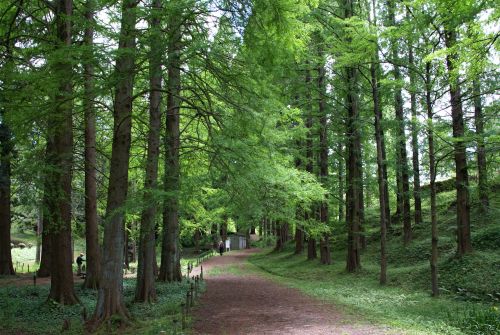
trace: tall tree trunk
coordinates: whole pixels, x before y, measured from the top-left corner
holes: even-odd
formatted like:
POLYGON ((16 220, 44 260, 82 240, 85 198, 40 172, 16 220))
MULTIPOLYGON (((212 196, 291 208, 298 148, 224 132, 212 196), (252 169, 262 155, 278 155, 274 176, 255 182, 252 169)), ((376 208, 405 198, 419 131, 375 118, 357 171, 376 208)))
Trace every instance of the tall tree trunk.
POLYGON ((36 264, 40 264, 41 260, 41 241, 43 225, 43 208, 41 204, 40 203, 38 210, 38 214, 36 232, 37 241, 36 242, 36 249, 35 262, 36 264))
MULTIPOLYGON (((326 72, 324 66, 323 52, 321 43, 323 42, 319 38, 318 49, 318 55, 321 60, 318 69, 317 87, 319 94, 318 106, 319 122, 319 178, 323 186, 326 190, 328 187, 328 141, 327 114, 325 98, 326 94, 325 76, 326 72)), ((321 264, 331 264, 331 257, 329 239, 329 232, 327 232, 322 234, 320 241, 320 260, 321 264)), ((319 218, 322 225, 328 226, 328 201, 326 199, 319 204, 319 218)))
MULTIPOLYGON (((469 185, 466 152, 466 145, 464 137, 464 124, 460 86, 458 76, 455 71, 456 54, 448 54, 446 60, 450 83, 450 97, 452 117, 454 145, 454 156, 456 169, 457 213, 457 254, 461 256, 472 251, 470 224, 470 207, 468 189, 469 185)), ((450 50, 456 45, 456 32, 452 30, 445 30, 445 41, 446 47, 450 50)))
POLYGON ((479 79, 475 79, 473 82, 474 108, 474 117, 476 132, 477 157, 478 175, 478 184, 479 198, 481 205, 482 212, 487 212, 489 206, 488 189, 489 189, 488 184, 487 170, 485 149, 484 136, 484 122, 482 110, 481 92, 479 79))
MULTIPOLYGON (((406 246, 412 241, 412 232, 410 210, 409 178, 406 146, 405 123, 403 106, 402 91, 399 85, 401 79, 401 75, 399 66, 398 45, 397 39, 391 42, 391 51, 392 57, 394 78, 396 85, 394 96, 394 104, 397 123, 397 134, 396 149, 398 177, 400 178, 400 185, 397 190, 400 194, 398 209, 402 210, 401 214, 403 221, 403 241, 406 246)), ((396 27, 395 12, 396 10, 394 0, 387 0, 388 18, 390 26, 396 27)))
POLYGON ((86 0, 85 14, 87 26, 84 33, 84 42, 88 49, 86 60, 84 66, 84 93, 85 97, 84 101, 85 121, 85 225, 86 247, 86 272, 85 281, 83 287, 91 289, 97 289, 99 285, 100 262, 97 214, 97 193, 96 170, 96 125, 94 105, 94 57, 93 48, 94 0, 86 0))
POLYGON ((71 218, 72 166, 73 160, 72 153, 73 145, 72 122, 72 65, 69 57, 62 57, 62 54, 66 54, 71 46, 71 30, 72 0, 60 0, 55 3, 55 18, 58 44, 55 52, 59 53, 53 63, 53 75, 57 82, 58 89, 55 95, 54 105, 54 111, 50 114, 48 122, 48 142, 52 143, 46 157, 51 170, 47 179, 48 193, 48 231, 53 249, 51 255, 51 267, 58 271, 51 271, 51 286, 48 298, 62 304, 71 305, 78 302, 74 289, 72 266, 71 229, 71 218))
POLYGON ((221 239, 225 242, 227 239, 228 238, 227 233, 227 217, 224 217, 221 226, 221 232, 220 230, 221 239))
MULTIPOLYGON (((379 282, 383 285, 387 283, 387 266, 386 243, 386 235, 388 223, 387 211, 388 205, 386 202, 386 192, 388 192, 387 180, 383 170, 386 171, 385 140, 384 131, 382 125, 383 114, 380 105, 380 88, 379 77, 378 37, 376 40, 376 53, 373 57, 370 66, 371 83, 373 104, 375 136, 376 141, 377 159, 377 177, 379 194, 380 232, 380 271, 379 282)), ((376 19, 375 0, 372 0, 372 6, 375 28, 376 26, 376 19)))
POLYGON ((295 243, 295 254, 300 254, 303 252, 304 248, 304 233, 300 226, 298 225, 296 225, 295 233, 294 237, 295 243))
POLYGON ((12 262, 11 249, 11 193, 11 158, 13 146, 11 139, 11 133, 5 119, 5 115, 2 110, 0 125, 0 275, 14 275, 15 273, 12 262))
MULTIPOLYGON (((346 218, 348 235, 347 240, 347 251, 346 270, 349 272, 355 272, 361 268, 360 257, 360 242, 362 207, 360 196, 360 188, 362 188, 361 151, 361 143, 359 129, 360 120, 358 104, 357 87, 357 68, 351 65, 346 68, 346 78, 347 94, 346 98, 347 114, 346 130, 347 148, 347 156, 348 156, 346 168, 347 185, 346 206, 346 218)), ((355 4, 355 0, 345 0, 345 18, 350 19, 353 15, 355 4)), ((351 39, 349 31, 345 42, 350 43, 351 39)))
POLYGON ((135 296, 135 301, 146 302, 152 302, 156 300, 155 278, 154 265, 156 261, 155 256, 155 220, 157 209, 156 203, 153 192, 157 189, 158 169, 160 139, 161 121, 161 100, 162 76, 161 63, 163 51, 160 32, 162 0, 154 0, 152 4, 150 24, 150 34, 149 79, 150 83, 149 106, 149 127, 144 198, 144 203, 148 205, 142 212, 141 218, 137 282, 135 296))
POLYGON ((345 161, 343 146, 341 141, 339 140, 337 145, 338 159, 338 202, 339 200, 338 207, 338 219, 340 224, 344 219, 344 159, 345 161))
POLYGON ((276 245, 275 250, 278 251, 283 251, 285 243, 288 241, 289 229, 289 225, 287 222, 279 221, 277 223, 277 232, 278 232, 276 241, 276 245))
POLYGON ((425 86, 426 92, 426 107, 427 111, 428 135, 429 162, 430 180, 430 194, 431 216, 431 255, 430 259, 432 296, 436 297, 439 295, 438 282, 438 238, 437 219, 436 196, 436 168, 434 144, 433 112, 431 96, 431 91, 432 87, 430 70, 431 64, 427 61, 426 66, 425 86))
POLYGON ((181 273, 176 270, 181 267, 176 256, 179 252, 179 204, 180 178, 179 154, 180 144, 180 128, 179 130, 180 114, 181 75, 180 73, 181 61, 180 57, 181 47, 181 28, 182 20, 181 13, 177 10, 169 14, 168 23, 168 60, 167 69, 168 73, 166 129, 165 144, 166 149, 165 162, 166 170, 164 183, 165 191, 169 194, 165 202, 165 206, 163 214, 164 230, 163 235, 162 256, 160 270, 159 279, 163 281, 182 281, 181 273))
MULTIPOLYGON (((312 174, 313 172, 313 143, 312 132, 313 122, 311 100, 312 100, 311 95, 310 89, 311 81, 311 76, 309 67, 310 65, 309 61, 306 61, 306 72, 305 76, 306 96, 306 105, 307 103, 305 125, 307 129, 306 142, 305 140, 306 148, 306 162, 305 167, 306 171, 312 174)), ((313 237, 309 235, 308 240, 308 250, 307 259, 311 260, 317 258, 316 245, 316 241, 313 237)), ((306 211, 305 217, 306 221, 311 215, 310 211, 306 211)))
MULTIPOLYGON (((49 179, 45 176, 44 188, 44 192, 42 202, 42 217, 41 232, 40 232, 42 241, 41 248, 41 252, 40 265, 36 275, 39 277, 49 277, 51 272, 51 240, 49 232, 48 234, 49 224, 49 215, 48 211, 49 195, 49 191, 48 187, 49 179)), ((49 148, 50 142, 48 140, 46 154, 50 152, 49 148)))
POLYGON ((130 316, 124 303, 123 297, 124 231, 124 205, 127 197, 128 187, 128 175, 131 137, 133 87, 135 72, 136 45, 135 36, 136 15, 137 0, 123 0, 121 11, 122 13, 119 43, 115 69, 117 81, 115 91, 113 117, 114 121, 112 151, 104 234, 103 255, 97 302, 93 318, 91 322, 94 327, 111 318, 117 317, 126 321, 130 316))
POLYGON ((416 88, 417 83, 416 82, 414 63, 413 45, 412 47, 413 40, 410 38, 408 45, 409 50, 408 53, 409 75, 410 81, 410 97, 412 120, 411 125, 412 147, 412 157, 413 179, 413 185, 414 207, 415 208, 414 215, 414 223, 419 225, 422 221, 422 210, 421 199, 420 178, 419 157, 418 134, 419 133, 418 126, 417 111, 416 88))
MULTIPOLYGON (((11 246, 11 225, 12 221, 11 212, 11 162, 14 146, 11 133, 6 116, 8 112, 9 98, 5 97, 1 94, 10 90, 14 91, 15 87, 9 78, 15 71, 15 65, 13 61, 13 51, 16 41, 9 34, 4 47, 5 62, 1 71, 2 79, 2 90, 0 91, 0 275, 14 275, 15 273, 12 261, 11 246)), ((14 20, 18 16, 21 6, 19 6, 14 16, 14 20)))

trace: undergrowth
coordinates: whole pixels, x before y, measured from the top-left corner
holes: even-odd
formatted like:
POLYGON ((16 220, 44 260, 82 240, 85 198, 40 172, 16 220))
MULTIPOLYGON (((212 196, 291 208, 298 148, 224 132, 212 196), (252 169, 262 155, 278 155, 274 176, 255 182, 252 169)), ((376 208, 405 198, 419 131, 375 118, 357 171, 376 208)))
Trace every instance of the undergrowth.
MULTIPOLYGON (((70 327, 64 334, 84 334, 83 308, 90 317, 94 309, 98 292, 91 290, 85 290, 78 286, 74 288, 80 300, 80 304, 72 306, 64 306, 47 299, 49 291, 49 285, 42 285, 35 287, 31 286, 13 287, 15 286, 0 287, 0 334, 54 334, 60 332, 64 322, 69 323, 70 327)), ((158 301, 153 304, 143 304, 133 303, 135 284, 135 279, 124 279, 124 293, 126 305, 133 318, 131 325, 123 329, 111 329, 101 330, 101 334, 159 334, 161 330, 168 334, 182 334, 180 320, 181 320, 180 305, 185 299, 189 285, 187 281, 180 283, 156 283, 158 301)))

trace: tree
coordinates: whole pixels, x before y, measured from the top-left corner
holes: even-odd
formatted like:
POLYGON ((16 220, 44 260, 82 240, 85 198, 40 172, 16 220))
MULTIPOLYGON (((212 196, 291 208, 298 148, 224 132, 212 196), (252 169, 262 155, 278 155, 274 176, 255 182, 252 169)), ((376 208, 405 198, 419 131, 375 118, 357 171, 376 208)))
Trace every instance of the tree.
POLYGON ((427 123, 429 158, 430 186, 431 223, 431 256, 430 260, 431 274, 431 279, 432 295, 435 297, 439 295, 438 280, 438 234, 437 219, 436 196, 436 164, 434 144, 434 135, 433 112, 431 94, 432 90, 431 75, 431 63, 426 61, 425 68, 425 97, 427 113, 427 123))
MULTIPOLYGON (((14 275, 15 273, 12 262, 11 247, 11 239, 10 234, 12 217, 11 219, 11 161, 14 150, 11 131, 6 117, 7 111, 5 107, 0 108, 0 275, 14 275)), ((4 91, 9 87, 8 77, 13 70, 12 48, 14 43, 7 38, 7 45, 5 67, 5 75, 2 70, 3 89, 0 93, 0 101, 3 106, 7 99, 7 92, 4 91)))
POLYGON ((96 327, 115 315, 125 321, 130 317, 123 300, 123 267, 124 259, 123 255, 124 239, 124 206, 128 189, 128 177, 131 136, 133 88, 135 73, 136 34, 135 30, 138 2, 134 0, 123 0, 121 7, 122 15, 118 50, 115 68, 116 82, 113 109, 113 136, 112 151, 104 234, 103 252, 101 272, 96 308, 93 317, 90 321, 91 328, 96 327))
POLYGON ((478 173, 478 181, 479 197, 481 204, 481 208, 483 212, 487 212, 489 205, 489 200, 488 191, 489 191, 486 159, 484 135, 484 121, 482 104, 481 91, 479 79, 475 79, 473 82, 474 123, 475 123, 476 132, 477 152, 476 150, 478 173))
MULTIPOLYGON (((390 215, 389 214, 387 169, 384 132, 382 125, 383 114, 381 110, 380 95, 379 68, 378 45, 378 39, 377 32, 375 31, 375 51, 370 66, 370 73, 373 105, 375 134, 377 154, 377 176, 379 195, 380 235, 380 276, 379 278, 380 284, 386 284, 387 280, 387 266, 386 243, 386 234, 390 215)), ((375 0, 372 1, 373 16, 373 24, 376 29, 377 26, 375 0)))
MULTIPOLYGON (((420 178, 419 155, 418 135, 419 131, 418 129, 417 108, 417 86, 415 70, 413 45, 414 41, 413 34, 414 34, 413 30, 409 32, 410 38, 408 38, 408 68, 410 84, 410 89, 409 87, 410 94, 411 124, 412 161, 413 175, 413 185, 414 207, 415 208, 414 215, 414 223, 418 224, 422 223, 422 208, 421 201, 420 178)), ((407 17, 409 16, 407 10, 407 17)))
MULTIPOLYGON (((410 211, 409 181, 406 144, 405 125, 402 92, 400 85, 401 75, 399 63, 400 61, 398 54, 398 44, 396 39, 392 37, 391 44, 391 58, 393 65, 393 74, 396 86, 394 92, 394 106, 397 124, 396 129, 397 138, 396 141, 396 166, 398 201, 398 214, 402 215, 403 223, 403 239, 405 246, 412 240, 412 233, 410 211)), ((396 27, 396 21, 395 17, 396 7, 393 0, 387 0, 388 20, 388 24, 392 27, 396 27)))
POLYGON ((48 227, 48 231, 51 241, 51 287, 48 298, 57 302, 70 305, 77 303, 78 299, 74 293, 72 265, 71 228, 71 209, 73 146, 72 116, 73 112, 72 99, 73 92, 72 87, 72 68, 71 59, 67 57, 67 52, 70 52, 72 42, 71 25, 71 19, 73 8, 73 0, 60 0, 55 3, 54 9, 57 39, 56 50, 52 60, 52 69, 58 90, 55 94, 54 105, 54 111, 49 114, 48 129, 47 162, 51 169, 47 177, 48 205, 48 227))
POLYGON ((149 81, 150 85, 149 102, 149 123, 148 146, 146 167, 144 203, 146 206, 143 210, 141 216, 138 269, 135 300, 143 302, 151 302, 156 300, 154 264, 156 263, 155 244, 155 229, 156 205, 154 197, 154 192, 157 188, 160 137, 161 123, 161 86, 162 76, 161 63, 163 50, 161 40, 160 30, 161 26, 161 12, 162 6, 160 0, 153 0, 150 18, 149 57, 149 81))
MULTIPOLYGON (((362 207, 360 194, 362 186, 361 157, 361 146, 359 128, 359 120, 358 95, 357 83, 358 79, 357 69, 354 65, 346 66, 345 73, 347 91, 346 96, 347 120, 346 124, 347 154, 346 174, 347 182, 346 207, 346 217, 348 234, 347 241, 347 253, 346 268, 348 272, 355 272, 361 268, 360 257, 361 246, 360 242, 362 207)), ((344 0, 344 17, 347 21, 352 18, 354 14, 355 0, 344 0)), ((346 42, 348 43, 353 39, 347 31, 346 42)))
POLYGON ((84 42, 87 48, 88 48, 84 65, 84 94, 85 142, 85 225, 86 251, 86 272, 84 288, 97 289, 99 285, 100 263, 98 231, 97 212, 97 192, 96 169, 96 119, 94 107, 95 92, 94 81, 94 65, 93 40, 94 31, 93 27, 94 23, 94 0, 87 0, 85 13, 86 25, 84 32, 84 42))
POLYGON ((165 151, 165 164, 166 170, 164 178, 164 185, 167 196, 164 206, 163 217, 163 231, 162 252, 159 279, 163 281, 180 281, 182 276, 180 270, 180 249, 178 244, 179 236, 179 202, 180 180, 180 161, 179 157, 180 143, 180 124, 181 66, 181 60, 182 34, 181 30, 182 20, 182 8, 180 3, 175 6, 171 7, 168 18, 167 49, 168 54, 167 65, 167 97, 165 151))
POLYGON ((10 130, 6 123, 4 111, 2 111, 0 127, 0 210, 0 275, 14 275, 15 273, 12 262, 11 249, 10 228, 11 230, 11 202, 11 158, 13 147, 10 130))
MULTIPOLYGON (((312 99, 310 90, 311 80, 311 75, 309 67, 310 65, 309 61, 306 61, 305 87, 306 91, 306 106, 305 125, 307 129, 306 142, 305 140, 306 152, 306 159, 305 170, 312 174, 313 172, 313 136, 312 132, 313 122, 311 99, 312 99)), ((310 233, 308 239, 307 259, 311 260, 317 258, 316 240, 310 233)), ((307 220, 312 217, 311 212, 306 212, 304 219, 307 220)))
POLYGON ((468 186, 469 188, 466 149, 466 145, 464 137, 465 128, 462 105, 461 88, 456 66, 457 57, 454 49, 456 42, 456 32, 454 27, 447 25, 445 28, 444 34, 446 47, 449 51, 446 57, 446 63, 449 77, 450 97, 454 144, 454 152, 457 198, 457 254, 460 256, 472 252, 472 248, 470 226, 470 208, 468 186))
MULTIPOLYGON (((328 184, 328 153, 327 120, 326 97, 325 70, 323 48, 321 38, 318 39, 318 55, 319 61, 318 68, 317 87, 319 96, 318 103, 319 129, 319 156, 318 160, 319 170, 319 179, 325 189, 328 184)), ((320 238, 320 260, 322 264, 331 264, 331 257, 329 239, 329 232, 327 231, 320 238)), ((328 203, 326 199, 319 204, 319 220, 325 227, 327 230, 328 223, 328 203)))

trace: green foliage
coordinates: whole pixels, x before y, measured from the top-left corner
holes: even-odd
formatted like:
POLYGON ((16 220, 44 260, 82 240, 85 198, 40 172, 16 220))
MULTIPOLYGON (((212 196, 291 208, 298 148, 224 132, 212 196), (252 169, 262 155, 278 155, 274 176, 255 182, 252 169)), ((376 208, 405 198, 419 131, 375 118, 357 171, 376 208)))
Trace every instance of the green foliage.
POLYGON ((449 314, 449 319, 467 334, 474 335, 494 335, 500 333, 500 312, 497 306, 486 309, 480 309, 473 306, 471 308, 449 314))
MULTIPOLYGON (((51 334, 58 333, 62 327, 64 320, 70 321, 70 328, 65 334, 84 334, 84 325, 82 319, 82 312, 85 307, 89 317, 94 309, 97 297, 96 291, 82 289, 77 286, 76 291, 81 303, 73 306, 64 306, 47 299, 49 288, 46 284, 35 287, 30 286, 14 287, 0 287, 0 333, 24 332, 40 334, 51 334)), ((125 279, 124 284, 124 294, 126 303, 134 319, 130 327, 125 330, 106 330, 103 334, 117 333, 124 334, 157 334, 162 330, 170 333, 174 328, 174 320, 177 320, 177 327, 180 327, 180 305, 185 299, 186 293, 190 285, 185 281, 181 283, 156 283, 158 301, 153 304, 132 304, 135 291, 135 279, 125 279)))
POLYGON ((483 228, 477 232, 473 233, 472 238, 472 242, 475 249, 480 250, 500 250, 500 225, 496 224, 492 224, 483 228))

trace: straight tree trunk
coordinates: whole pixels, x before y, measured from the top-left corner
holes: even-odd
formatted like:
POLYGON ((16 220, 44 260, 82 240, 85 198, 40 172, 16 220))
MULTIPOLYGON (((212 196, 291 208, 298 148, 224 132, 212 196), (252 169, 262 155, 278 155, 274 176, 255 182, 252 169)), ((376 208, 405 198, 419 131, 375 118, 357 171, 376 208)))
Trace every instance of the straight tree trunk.
POLYGON ((180 252, 178 243, 179 239, 179 202, 180 180, 179 152, 180 146, 180 110, 181 76, 180 72, 181 62, 180 56, 181 48, 181 30, 182 18, 180 12, 176 11, 169 14, 168 23, 168 62, 167 69, 168 73, 166 129, 165 144, 166 149, 165 162, 166 170, 164 184, 165 190, 169 195, 165 202, 165 206, 163 214, 164 230, 163 234, 162 255, 160 270, 159 279, 163 281, 182 281, 181 273, 176 269, 180 269, 179 257, 177 256, 180 252))
POLYGON ((221 225, 221 230, 220 234, 223 241, 225 242, 227 239, 227 218, 224 218, 223 223, 221 225))
MULTIPOLYGON (((318 106, 319 120, 319 178, 323 186, 327 189, 328 187, 328 141, 327 114, 325 98, 326 94, 325 76, 326 72, 324 66, 324 60, 322 60, 318 68, 317 86, 319 94, 318 106)), ((320 262, 327 265, 331 264, 331 256, 329 240, 329 232, 323 233, 320 239, 320 262)), ((321 224, 328 227, 328 201, 326 199, 319 204, 319 216, 321 224)), ((324 57, 320 39, 318 47, 318 55, 321 60, 324 57)))
POLYGON ((97 289, 99 285, 100 262, 99 251, 98 226, 97 217, 97 193, 96 170, 96 124, 94 106, 94 61, 93 48, 94 0, 87 0, 85 4, 86 8, 85 16, 87 26, 84 33, 84 42, 87 48, 88 55, 84 65, 84 93, 85 97, 84 101, 85 121, 85 226, 86 248, 86 274, 83 286, 90 289, 97 289))
POLYGON ((51 267, 58 271, 51 271, 51 286, 48 298, 64 305, 71 305, 78 302, 74 289, 72 266, 71 229, 71 220, 72 166, 73 160, 72 107, 72 65, 69 57, 60 57, 68 52, 71 45, 71 20, 73 4, 71 0, 58 0, 55 4, 55 18, 57 35, 56 58, 52 66, 54 78, 57 82, 58 89, 55 95, 54 110, 49 117, 48 124, 48 141, 50 150, 47 154, 47 160, 51 169, 49 173, 47 186, 49 191, 48 204, 48 231, 53 249, 51 255, 51 267))
POLYGON ((278 234, 277 234, 275 250, 278 251, 283 251, 285 243, 288 241, 289 225, 287 222, 279 221, 277 221, 277 230, 278 234))
MULTIPOLYGON (((40 264, 39 268, 37 272, 37 277, 49 277, 51 272, 51 240, 50 236, 48 232, 49 226, 49 222, 48 220, 49 216, 48 212, 49 194, 48 196, 49 190, 48 185, 49 181, 47 177, 45 177, 44 188, 44 192, 42 202, 42 217, 41 232, 40 232, 42 241, 41 248, 41 253, 40 264)), ((48 142, 47 146, 46 154, 51 151, 48 148, 51 142, 48 142)))
MULTIPOLYGON (((384 131, 382 125, 383 115, 380 106, 380 93, 379 72, 378 63, 379 65, 378 48, 378 37, 376 40, 376 53, 373 57, 370 67, 371 83, 373 104, 375 136, 376 141, 377 159, 377 176, 379 195, 380 231, 380 272, 379 281, 381 285, 387 284, 387 266, 386 243, 386 237, 388 222, 387 212, 386 193, 388 189, 386 176, 383 171, 386 170, 385 143, 384 131)), ((376 26, 376 19, 375 0, 372 0, 372 6, 375 28, 376 26)))
MULTIPOLYGON (((346 69, 346 78, 347 94, 346 98, 347 114, 346 130, 347 148, 347 165, 346 167, 347 177, 346 214, 347 228, 348 233, 347 242, 347 250, 346 271, 351 272, 357 271, 361 268, 360 255, 360 241, 362 209, 362 205, 360 197, 360 189, 362 188, 361 151, 361 143, 359 129, 360 119, 358 106, 357 85, 357 68, 349 65, 346 69)), ((345 18, 352 18, 355 5, 355 0, 345 0, 345 18)), ((351 42, 351 38, 348 34, 347 43, 351 42)))
MULTIPOLYGON (((454 145, 454 157, 456 170, 457 212, 457 254, 460 256, 472 252, 472 248, 470 226, 470 207, 468 190, 469 184, 466 151, 466 145, 464 137, 464 122, 461 95, 461 91, 458 77, 455 73, 455 68, 456 54, 447 54, 446 61, 450 83, 450 97, 452 117, 454 145)), ((456 43, 456 32, 452 30, 445 30, 445 44, 448 49, 452 49, 456 43)))
POLYGON ((0 123, 0 275, 14 275, 15 273, 12 261, 11 250, 11 181, 11 159, 13 147, 10 130, 6 122, 4 113, 2 112, 0 123))
POLYGON ((296 225, 294 238, 295 242, 295 254, 301 254, 304 250, 304 233, 302 229, 301 229, 299 225, 296 225))
MULTIPOLYGON (((391 50, 393 65, 394 80, 396 81, 396 87, 394 95, 396 119, 398 123, 397 130, 397 139, 396 143, 397 161, 396 163, 401 185, 397 188, 400 193, 398 208, 402 210, 401 214, 403 221, 403 241, 406 246, 412 241, 412 232, 410 210, 409 179, 406 145, 405 125, 402 94, 402 89, 398 86, 401 79, 401 75, 399 66, 398 45, 397 41, 391 41, 391 50)), ((394 27, 396 26, 395 15, 395 5, 393 0, 388 0, 387 4, 389 25, 394 27)))
POLYGON ((113 114, 114 124, 112 150, 105 225, 102 263, 97 302, 94 314, 90 323, 93 328, 112 318, 118 318, 125 322, 130 316, 123 300, 124 228, 124 207, 128 190, 128 175, 131 138, 133 87, 135 72, 135 64, 136 34, 135 29, 137 0, 123 0, 121 9, 122 15, 118 50, 115 69, 117 81, 115 91, 113 114))
POLYGON ((345 161, 343 146, 340 140, 337 145, 338 157, 338 202, 339 200, 338 207, 338 219, 340 223, 344 220, 344 159, 345 161))
MULTIPOLYGON (((305 78, 306 94, 307 112, 305 125, 307 129, 307 135, 305 143, 306 145, 306 171, 312 174, 313 172, 313 141, 312 134, 313 120, 311 106, 311 94, 310 90, 311 80, 311 76, 309 66, 309 61, 306 61, 306 73, 305 78)), ((307 259, 311 260, 317 258, 316 241, 312 236, 308 236, 308 248, 307 259)), ((306 221, 310 216, 310 212, 306 212, 305 217, 306 221)))
POLYGON ((149 70, 150 91, 149 98, 149 127, 144 198, 144 203, 148 205, 142 212, 141 218, 137 280, 135 296, 135 300, 141 302, 153 302, 157 299, 155 284, 155 273, 154 265, 156 261, 155 256, 155 219, 157 210, 156 201, 153 193, 157 188, 159 152, 161 123, 161 97, 162 79, 161 62, 163 51, 160 33, 161 18, 160 14, 162 6, 161 0, 154 0, 152 4, 150 24, 150 43, 149 70))
POLYGON ((36 264, 40 264, 41 260, 41 240, 43 225, 43 208, 41 204, 40 205, 38 209, 38 214, 36 232, 37 241, 36 244, 36 251, 35 262, 36 264))
POLYGON ((476 141, 477 149, 476 153, 477 157, 478 175, 478 182, 479 198, 481 205, 482 212, 488 211, 489 203, 488 190, 489 192, 486 159, 484 137, 484 121, 482 109, 481 92, 479 79, 475 79, 473 82, 474 108, 474 117, 476 132, 476 141))
POLYGON ((429 163, 430 177, 430 194, 431 216, 431 255, 430 259, 431 275, 431 282, 432 296, 436 297, 439 296, 438 281, 438 238, 437 219, 436 196, 436 165, 435 158, 434 139, 433 116, 433 110, 431 96, 431 91, 432 87, 430 69, 431 65, 428 61, 426 64, 426 75, 425 79, 426 89, 426 106, 427 112, 428 134, 429 163))
POLYGON ((408 45, 409 50, 408 53, 409 75, 410 81, 410 97, 412 120, 411 124, 412 148, 413 185, 414 207, 415 208, 414 215, 414 221, 416 225, 422 223, 422 210, 421 199, 420 178, 419 157, 418 134, 417 104, 416 95, 416 81, 414 65, 413 42, 410 38, 408 45))
MULTIPOLYGON (((7 111, 4 105, 8 105, 8 99, 0 95, 0 275, 14 275, 15 272, 12 261, 11 246, 11 225, 12 221, 11 212, 11 162, 14 146, 12 139, 12 135, 6 117, 7 111)), ((11 38, 5 45, 5 63, 2 70, 7 75, 1 79, 3 88, 1 93, 6 91, 15 89, 8 78, 15 70, 15 66, 13 62, 13 49, 16 41, 11 38)), ((16 17, 19 12, 19 8, 18 10, 16 17)))

